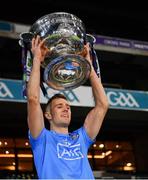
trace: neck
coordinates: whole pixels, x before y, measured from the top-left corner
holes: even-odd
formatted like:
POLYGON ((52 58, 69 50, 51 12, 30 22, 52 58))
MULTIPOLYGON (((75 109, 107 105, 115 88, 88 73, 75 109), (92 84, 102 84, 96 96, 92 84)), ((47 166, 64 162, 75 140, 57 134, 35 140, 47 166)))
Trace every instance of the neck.
POLYGON ((52 130, 58 133, 64 134, 68 134, 69 132, 68 131, 68 127, 55 127, 51 126, 50 129, 51 130, 52 130))

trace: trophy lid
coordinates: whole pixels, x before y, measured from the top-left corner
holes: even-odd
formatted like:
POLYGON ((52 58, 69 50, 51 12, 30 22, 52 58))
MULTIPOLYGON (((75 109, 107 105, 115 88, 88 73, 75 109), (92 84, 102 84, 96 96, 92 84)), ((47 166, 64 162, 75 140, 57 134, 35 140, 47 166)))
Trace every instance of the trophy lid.
POLYGON ((85 32, 85 26, 82 20, 75 15, 71 14, 72 13, 62 12, 54 12, 43 16, 40 18, 31 26, 30 31, 32 33, 35 35, 40 35, 40 37, 44 38, 51 34, 56 33, 54 32, 58 30, 56 29, 59 28, 60 25, 62 30, 63 26, 64 26, 70 29, 71 28, 73 29, 72 32, 77 34, 78 37, 84 36, 85 32))

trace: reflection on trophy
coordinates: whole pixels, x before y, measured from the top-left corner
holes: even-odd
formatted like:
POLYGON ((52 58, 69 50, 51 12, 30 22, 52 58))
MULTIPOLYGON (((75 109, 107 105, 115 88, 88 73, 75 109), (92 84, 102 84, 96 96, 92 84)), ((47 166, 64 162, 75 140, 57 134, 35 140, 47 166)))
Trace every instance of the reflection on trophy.
MULTIPOLYGON (((52 88, 58 90, 66 90, 76 88, 82 84, 88 79, 91 69, 89 62, 85 58, 86 53, 84 46, 87 41, 91 36, 86 34, 84 25, 81 19, 72 14, 64 12, 56 12, 44 16, 39 19, 31 26, 30 31, 26 33, 23 33, 19 36, 21 37, 20 44, 23 47, 25 43, 28 50, 32 48, 30 48, 31 43, 31 39, 37 35, 38 35, 43 39, 45 39, 45 44, 48 48, 50 53, 46 57, 44 61, 41 65, 42 72, 42 78, 45 83, 52 88)), ((31 54, 30 57, 31 60, 31 54)))

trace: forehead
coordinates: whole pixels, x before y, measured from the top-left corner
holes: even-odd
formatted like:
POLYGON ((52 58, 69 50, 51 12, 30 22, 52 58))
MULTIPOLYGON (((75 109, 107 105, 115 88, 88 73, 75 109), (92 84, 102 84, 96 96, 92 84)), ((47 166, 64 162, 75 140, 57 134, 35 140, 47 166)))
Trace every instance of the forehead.
POLYGON ((55 98, 57 99, 53 99, 53 101, 51 103, 52 107, 53 106, 60 104, 64 104, 69 105, 69 103, 66 99, 60 98, 55 98))

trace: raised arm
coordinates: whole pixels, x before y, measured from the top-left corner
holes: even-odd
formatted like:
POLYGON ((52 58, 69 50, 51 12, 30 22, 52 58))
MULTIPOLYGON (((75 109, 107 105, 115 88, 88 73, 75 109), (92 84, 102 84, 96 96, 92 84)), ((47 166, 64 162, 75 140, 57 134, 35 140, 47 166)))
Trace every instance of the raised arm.
POLYGON ((88 114, 85 120, 84 125, 85 128, 87 132, 91 139, 94 139, 97 135, 98 134, 102 124, 104 118, 107 111, 109 105, 108 102, 107 97, 104 90, 103 86, 101 82, 101 80, 97 75, 92 65, 92 62, 89 53, 89 46, 88 44, 86 45, 87 53, 86 59, 90 62, 91 66, 91 70, 90 77, 89 77, 92 88, 95 104, 95 106, 88 114))
POLYGON ((44 119, 42 110, 40 104, 40 66, 42 61, 44 61, 45 56, 48 51, 44 44, 44 40, 41 41, 40 37, 38 35, 37 37, 32 39, 32 49, 31 49, 33 56, 33 64, 31 73, 27 87, 27 99, 28 117, 28 125, 31 133, 33 137, 37 137, 40 133, 44 126, 44 119))

